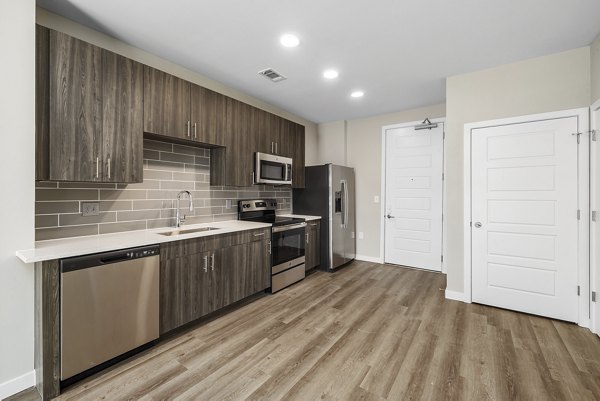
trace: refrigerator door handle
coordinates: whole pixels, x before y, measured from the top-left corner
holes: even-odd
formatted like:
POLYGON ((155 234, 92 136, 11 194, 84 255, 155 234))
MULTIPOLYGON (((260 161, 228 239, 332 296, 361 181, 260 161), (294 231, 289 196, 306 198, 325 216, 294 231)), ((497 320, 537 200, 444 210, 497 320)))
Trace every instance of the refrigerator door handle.
POLYGON ((348 224, 348 210, 347 206, 348 200, 347 181, 345 180, 341 180, 342 200, 342 208, 341 212, 342 216, 342 226, 343 228, 347 228, 348 224))

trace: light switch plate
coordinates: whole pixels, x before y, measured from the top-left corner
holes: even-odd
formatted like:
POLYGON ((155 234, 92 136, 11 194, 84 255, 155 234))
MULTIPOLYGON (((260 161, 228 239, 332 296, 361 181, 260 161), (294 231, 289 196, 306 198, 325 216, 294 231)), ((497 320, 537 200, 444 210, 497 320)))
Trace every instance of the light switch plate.
POLYGON ((358 238, 362 240, 363 238, 364 240, 364 232, 359 232, 358 238))
POLYGON ((83 217, 91 216, 95 216, 99 215, 99 203, 97 202, 83 202, 81 205, 81 213, 83 217))
POLYGON ((379 203, 380 199, 380 197, 376 195, 374 197, 374 203, 379 203))

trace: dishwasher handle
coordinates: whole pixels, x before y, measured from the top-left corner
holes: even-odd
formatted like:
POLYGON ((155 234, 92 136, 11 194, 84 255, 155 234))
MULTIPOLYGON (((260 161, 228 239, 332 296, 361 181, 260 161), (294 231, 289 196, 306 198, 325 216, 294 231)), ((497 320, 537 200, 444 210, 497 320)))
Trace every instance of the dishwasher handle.
POLYGON ((145 246, 133 248, 112 251, 63 259, 60 260, 60 267, 62 273, 89 268, 97 266, 107 265, 136 259, 146 257, 158 256, 160 253, 160 245, 151 245, 149 246, 145 246))
POLYGON ((104 258, 100 259, 101 264, 107 264, 128 260, 133 258, 132 254, 128 252, 126 253, 122 253, 118 255, 111 256, 104 258))

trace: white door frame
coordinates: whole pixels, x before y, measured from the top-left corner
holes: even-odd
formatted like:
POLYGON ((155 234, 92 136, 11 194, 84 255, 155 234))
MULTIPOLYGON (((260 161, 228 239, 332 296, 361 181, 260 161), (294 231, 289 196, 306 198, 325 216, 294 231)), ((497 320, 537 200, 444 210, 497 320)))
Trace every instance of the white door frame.
MULTIPOLYGON (((600 288, 595 288, 595 283, 597 283, 600 276, 600 251, 598 247, 600 240, 596 234, 596 230, 591 230, 591 250, 590 255, 591 259, 590 264, 590 279, 593 284, 590 289, 596 292, 596 302, 592 303, 590 298, 590 310, 591 322, 590 326, 593 331, 600 336, 600 321, 596 321, 597 309, 600 308, 600 288)), ((591 147, 590 153, 591 163, 591 194, 590 198, 591 202, 591 210, 600 211, 600 200, 597 195, 600 177, 600 153, 597 145, 591 147)), ((600 133, 600 120, 596 120, 593 116, 596 111, 600 110, 600 99, 590 106, 590 116, 592 117, 590 123, 590 128, 596 131, 597 137, 600 133)), ((592 224, 600 224, 597 221, 592 224)))
MULTIPOLYGON (((381 182, 380 207, 380 257, 381 263, 385 263, 385 224, 386 184, 386 131, 392 129, 413 127, 422 124, 422 120, 382 126, 382 149, 381 182)), ((447 244, 446 237, 447 226, 445 217, 446 215, 446 179, 443 180, 442 197, 442 250, 443 258, 441 272, 446 274, 446 257, 447 253, 446 244, 447 244)), ((434 118, 430 119, 431 123, 444 124, 443 145, 442 157, 443 159, 443 174, 446 175, 446 143, 445 139, 446 123, 446 117, 434 118)))
POLYGON ((590 209, 589 205, 590 187, 589 174, 590 170, 589 149, 589 108, 574 109, 494 120, 464 124, 464 138, 463 192, 464 216, 463 238, 464 256, 464 282, 463 286, 464 296, 463 300, 468 303, 472 302, 472 260, 471 237, 471 193, 472 189, 471 180, 471 140, 472 130, 475 129, 561 118, 574 117, 578 118, 579 130, 582 134, 579 155, 579 183, 578 206, 581 212, 579 228, 578 259, 578 284, 580 288, 578 324, 583 327, 589 327, 590 321, 589 317, 590 281, 589 246, 589 233, 590 209))

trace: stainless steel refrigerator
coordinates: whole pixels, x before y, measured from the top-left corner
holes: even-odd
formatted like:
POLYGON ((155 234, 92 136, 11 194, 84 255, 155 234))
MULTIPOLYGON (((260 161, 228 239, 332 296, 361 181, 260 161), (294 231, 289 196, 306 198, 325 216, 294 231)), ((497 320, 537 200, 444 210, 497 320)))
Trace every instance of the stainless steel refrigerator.
POLYGON ((305 168, 305 189, 293 189, 293 213, 298 214, 316 215, 321 216, 321 269, 328 270, 333 270, 355 259, 356 252, 355 231, 355 182, 354 169, 347 167, 329 164, 318 166, 310 166, 305 168))

